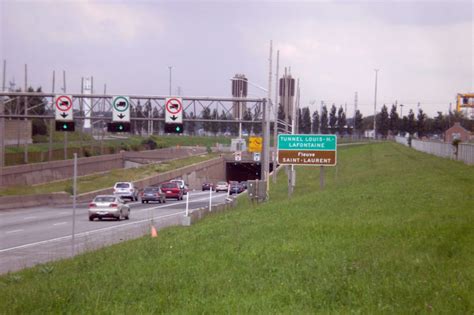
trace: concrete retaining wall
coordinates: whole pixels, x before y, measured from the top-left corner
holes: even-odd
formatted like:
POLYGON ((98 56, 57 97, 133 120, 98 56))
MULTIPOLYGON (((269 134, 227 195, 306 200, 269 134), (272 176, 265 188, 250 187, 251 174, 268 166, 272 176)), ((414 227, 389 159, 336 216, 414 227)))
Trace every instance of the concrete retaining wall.
MULTIPOLYGON (((223 157, 219 157, 210 160, 183 167, 178 169, 152 176, 135 182, 137 188, 142 189, 147 186, 159 184, 177 178, 182 178, 186 181, 191 180, 193 184, 189 187, 192 189, 200 189, 203 182, 208 180, 209 176, 205 174, 210 174, 220 180, 225 179, 225 163, 223 157)), ((57 193, 39 195, 13 196, 0 196, 0 210, 49 205, 68 204, 72 204, 72 197, 68 194, 63 192, 57 193)), ((96 195, 103 194, 113 194, 113 188, 103 189, 82 194, 77 196, 76 201, 79 203, 91 201, 96 195)))
MULTIPOLYGON (((168 148, 150 151, 132 152, 120 152, 122 153, 90 157, 78 158, 78 175, 80 176, 123 168, 126 160, 133 159, 147 163, 202 154, 206 152, 205 148, 197 147, 183 147, 181 148, 168 148)), ((71 178, 73 175, 73 160, 61 160, 48 162, 4 167, 2 174, 3 182, 2 186, 32 185, 71 178)))
POLYGON ((38 206, 43 206, 63 204, 69 203, 71 199, 70 195, 64 192, 60 192, 56 193, 45 194, 35 195, 13 196, 0 196, 0 210, 5 210, 17 208, 24 208, 38 206))

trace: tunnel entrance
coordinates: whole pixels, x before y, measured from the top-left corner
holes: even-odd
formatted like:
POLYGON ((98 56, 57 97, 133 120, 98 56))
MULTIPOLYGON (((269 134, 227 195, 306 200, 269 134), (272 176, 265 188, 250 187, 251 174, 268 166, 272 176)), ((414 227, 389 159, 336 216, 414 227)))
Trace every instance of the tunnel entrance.
MULTIPOLYGON (((257 162, 226 162, 226 181, 243 181, 259 179, 260 180, 262 179, 261 168, 261 163, 257 162)), ((272 170, 272 163, 270 163, 270 173, 272 170)))

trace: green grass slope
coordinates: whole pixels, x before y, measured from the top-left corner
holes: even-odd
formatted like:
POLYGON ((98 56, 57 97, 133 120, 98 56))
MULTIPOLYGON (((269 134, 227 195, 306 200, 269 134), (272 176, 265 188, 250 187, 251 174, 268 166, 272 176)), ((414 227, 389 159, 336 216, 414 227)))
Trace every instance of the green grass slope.
POLYGON ((46 265, 0 277, 0 313, 293 313, 430 313, 472 314, 474 310, 474 167, 420 153, 393 143, 384 143, 340 148, 338 154, 339 166, 326 171, 326 189, 319 190, 319 169, 310 167, 298 168, 296 192, 292 199, 287 199, 286 180, 282 171, 276 186, 272 187, 270 202, 254 207, 243 199, 235 210, 209 217, 190 228, 170 228, 159 232, 159 238, 143 238, 79 256, 75 259, 46 265))

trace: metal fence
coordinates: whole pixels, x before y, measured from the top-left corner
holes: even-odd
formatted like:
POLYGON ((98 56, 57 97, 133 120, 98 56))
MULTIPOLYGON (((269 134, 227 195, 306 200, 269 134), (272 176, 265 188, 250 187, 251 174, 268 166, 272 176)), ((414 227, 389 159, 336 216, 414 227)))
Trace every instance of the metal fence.
POLYGON ((474 145, 470 144, 459 144, 458 151, 458 160, 461 160, 470 165, 474 165, 474 145))
MULTIPOLYGON (((456 154, 455 148, 452 144, 448 143, 435 142, 412 139, 411 143, 411 147, 416 150, 435 155, 440 157, 463 161, 465 163, 470 165, 474 164, 474 145, 470 144, 459 144, 458 148, 457 157, 456 154)), ((408 146, 408 138, 402 137, 395 137, 396 142, 404 145, 408 146)))

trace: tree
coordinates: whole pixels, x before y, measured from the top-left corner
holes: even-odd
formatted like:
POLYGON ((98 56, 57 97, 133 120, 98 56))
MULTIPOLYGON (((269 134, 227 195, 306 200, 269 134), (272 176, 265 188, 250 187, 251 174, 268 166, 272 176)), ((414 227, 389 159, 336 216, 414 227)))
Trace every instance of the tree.
POLYGON ((338 108, 337 119, 337 123, 338 131, 339 135, 343 135, 346 124, 346 116, 342 107, 341 105, 339 109, 338 108))
POLYGON ((324 134, 328 134, 328 114, 327 107, 325 106, 323 106, 321 114, 320 122, 321 128, 321 133, 324 134))
POLYGON ((320 119, 319 114, 317 110, 316 109, 313 113, 312 118, 312 131, 310 131, 314 134, 319 133, 320 123, 320 119))
POLYGON ((300 131, 305 134, 310 134, 311 132, 311 116, 309 107, 304 107, 302 110, 302 118, 300 127, 300 131))
MULTIPOLYGON (((160 134, 160 126, 159 121, 157 121, 153 120, 152 126, 153 134, 160 134)), ((152 113, 152 117, 155 118, 159 118, 159 111, 157 107, 154 107, 152 113)))
POLYGON ((392 134, 393 135, 397 135, 399 131, 399 127, 400 123, 399 120, 399 116, 397 112, 397 106, 393 104, 391 108, 389 122, 389 129, 392 134))
POLYGON ((423 110, 420 108, 418 112, 417 119, 416 129, 417 129, 419 139, 425 135, 425 124, 426 114, 424 114, 423 110))
POLYGON ((329 123, 330 131, 333 135, 335 133, 336 129, 337 119, 336 112, 337 110, 335 104, 333 104, 330 111, 329 118, 329 123))
MULTIPOLYGON (((242 129, 243 134, 245 132, 249 134, 250 135, 252 131, 252 123, 250 122, 245 122, 247 123, 242 123, 242 129)), ((252 113, 250 108, 247 108, 243 114, 243 120, 252 121, 252 113)))
POLYGON ((385 103, 382 107, 380 114, 378 115, 377 130, 382 136, 383 138, 387 138, 389 127, 389 118, 388 109, 385 103))
POLYGON ((412 110, 410 109, 408 116, 407 121, 406 131, 411 135, 413 135, 416 130, 416 127, 415 116, 412 110))
MULTIPOLYGON (((135 111, 136 117, 139 118, 144 118, 143 108, 140 103, 140 101, 138 101, 135 111)), ((136 127, 136 131, 141 137, 142 133, 144 124, 144 121, 142 120, 137 120, 135 125, 136 127)))
POLYGON ((189 117, 189 121, 184 122, 184 129, 188 134, 193 135, 196 133, 196 122, 192 120, 197 118, 196 117, 194 113, 195 112, 190 112, 189 117))
POLYGON ((433 132, 438 135, 443 133, 445 130, 445 124, 446 126, 445 117, 444 118, 443 114, 441 111, 437 111, 438 115, 435 117, 433 125, 433 132))
POLYGON ((360 111, 361 110, 356 110, 355 114, 354 125, 354 129, 358 132, 359 136, 362 132, 363 131, 362 128, 363 117, 360 111))
MULTIPOLYGON (((217 134, 219 130, 219 125, 217 121, 213 121, 215 122, 211 122, 210 129, 210 130, 214 135, 218 135, 217 134)), ((218 112, 216 108, 214 108, 211 115, 212 119, 217 120, 218 120, 219 117, 218 112)))
POLYGON ((297 113, 297 131, 296 129, 295 133, 303 133, 302 131, 303 123, 302 118, 303 120, 302 113, 302 109, 300 108, 298 108, 297 113))
POLYGON ((253 120, 258 122, 253 124, 253 133, 256 135, 260 135, 262 132, 262 117, 261 108, 260 106, 256 106, 254 111, 253 120))
MULTIPOLYGON (((219 122, 219 132, 223 134, 227 132, 228 126, 229 125, 225 122, 219 122)), ((228 119, 226 114, 223 109, 219 118, 221 120, 226 120, 228 119)))
MULTIPOLYGON (((202 112, 202 118, 210 120, 211 118, 211 111, 209 107, 206 107, 202 112)), ((205 132, 211 132, 211 128, 212 122, 208 121, 204 122, 203 123, 203 128, 205 132)))

